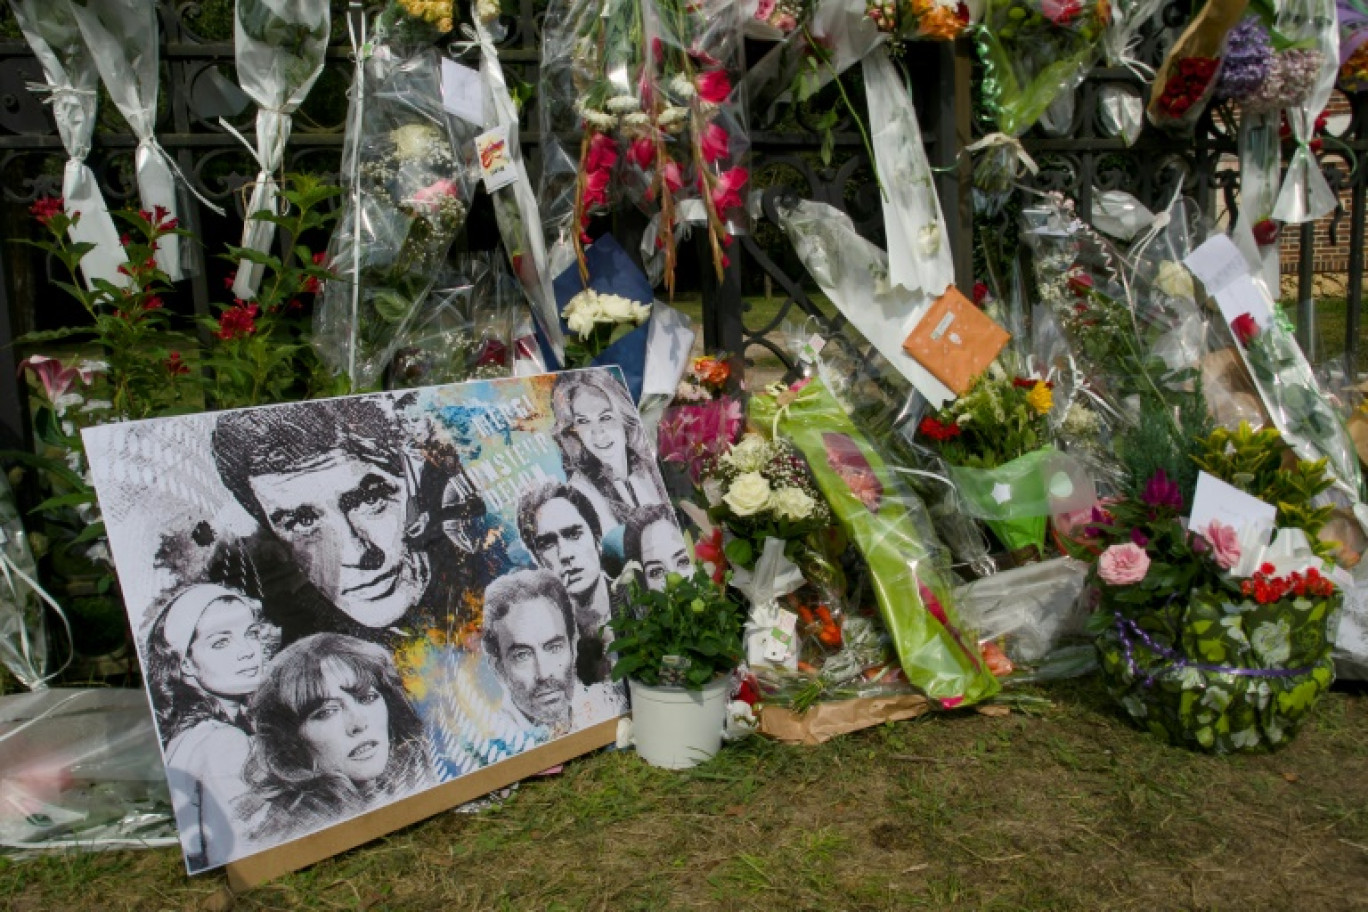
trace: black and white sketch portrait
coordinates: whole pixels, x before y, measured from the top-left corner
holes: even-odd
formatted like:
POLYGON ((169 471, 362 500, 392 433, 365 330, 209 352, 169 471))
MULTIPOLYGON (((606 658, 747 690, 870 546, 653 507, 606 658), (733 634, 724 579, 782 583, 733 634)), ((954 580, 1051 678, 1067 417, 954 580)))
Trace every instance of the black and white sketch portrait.
POLYGON ((178 826, 186 842, 187 863, 194 869, 222 864, 235 843, 231 807, 249 790, 241 774, 249 751, 251 727, 247 719, 247 703, 263 681, 274 642, 274 630, 261 621, 261 604, 239 593, 214 584, 194 584, 171 593, 158 610, 147 641, 145 665, 147 681, 164 741, 168 783, 174 799, 178 826))
POLYGON ((569 731, 588 721, 599 721, 621 713, 626 700, 620 689, 606 682, 584 685, 575 674, 576 632, 573 604, 557 576, 546 570, 518 570, 491 583, 485 594, 484 650, 511 699, 510 712, 527 725, 543 726, 558 734, 569 731))
POLYGON ((676 521, 673 508, 666 504, 653 504, 634 511, 629 518, 624 531, 624 549, 627 565, 640 573, 645 586, 652 591, 664 591, 668 575, 672 572, 686 577, 692 573, 692 564, 688 549, 676 521))
POLYGON ((589 499, 578 487, 564 483, 549 483, 525 493, 518 507, 518 530, 523 541, 543 567, 556 574, 573 604, 578 643, 577 671, 582 682, 590 684, 604 680, 607 674, 609 661, 605 645, 604 625, 611 619, 624 594, 622 588, 616 588, 603 567, 601 529, 598 516, 589 499))
POLYGON ((678 567, 679 531, 671 521, 652 452, 618 375, 602 368, 564 374, 499 380, 100 426, 85 430, 86 449, 155 714, 188 870, 197 872, 270 849, 617 716, 626 710, 624 689, 610 682, 612 655, 604 624, 624 607, 623 540, 648 580, 678 567))
POLYGON ((593 505, 606 549, 612 563, 621 558, 620 533, 632 510, 648 504, 669 502, 655 459, 655 452, 627 391, 613 376, 604 372, 580 371, 558 375, 553 391, 554 433, 570 484, 583 493, 593 505))
POLYGON ((382 647, 345 635, 325 633, 307 637, 281 651, 250 703, 250 718, 255 734, 243 773, 250 790, 234 807, 253 842, 275 842, 311 832, 328 823, 344 819, 433 784, 431 759, 422 723, 407 698, 390 656, 382 647))

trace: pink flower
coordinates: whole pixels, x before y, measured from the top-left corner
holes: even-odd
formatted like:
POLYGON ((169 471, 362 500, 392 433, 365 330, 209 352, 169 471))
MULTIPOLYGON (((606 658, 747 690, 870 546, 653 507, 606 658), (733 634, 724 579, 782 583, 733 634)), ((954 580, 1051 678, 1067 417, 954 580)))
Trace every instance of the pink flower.
POLYGON ((714 163, 728 155, 730 136, 725 129, 714 123, 709 123, 700 141, 700 147, 704 160, 709 163, 714 163))
POLYGON ((455 183, 446 179, 438 179, 428 186, 416 191, 412 199, 414 205, 433 213, 444 198, 459 196, 459 189, 455 183))
POLYGON ((796 28, 797 24, 796 18, 791 14, 787 13, 783 13, 775 19, 772 24, 780 30, 786 33, 791 32, 796 28))
POLYGON ((1145 551, 1133 543, 1111 545, 1100 556, 1098 562, 1098 575, 1105 583, 1117 586, 1134 584, 1143 580, 1150 566, 1150 559, 1145 551))
POLYGON ((1241 548, 1239 543, 1237 530, 1232 526, 1223 524, 1218 520, 1212 520, 1204 536, 1211 546, 1213 556, 1217 564, 1223 569, 1229 570, 1239 562, 1241 555, 1241 548))
POLYGON ((607 171, 616 163, 618 156, 615 143, 611 137, 602 133, 596 133, 590 143, 585 159, 584 167, 587 172, 607 171))
POLYGON ((748 181, 748 172, 745 168, 737 167, 724 172, 719 175, 712 191, 713 201, 718 213, 722 214, 731 209, 740 207, 745 203, 739 193, 748 181))
POLYGON ((34 202, 30 207, 29 211, 39 223, 46 227, 52 218, 64 212, 64 201, 62 197, 43 197, 34 202))
POLYGON ((628 151, 628 157, 635 165, 643 170, 648 169, 654 161, 656 153, 655 143, 650 138, 640 137, 632 141, 628 151))
POLYGON ((666 188, 672 193, 677 192, 684 186, 683 174, 677 162, 670 161, 665 164, 663 171, 663 177, 666 188))
POLYGON ((64 366, 59 359, 41 355, 33 355, 20 363, 19 370, 28 369, 37 377, 49 402, 55 405, 61 397, 67 393, 78 376, 77 368, 64 366))
POLYGON ((598 170, 586 173, 584 186, 583 203, 586 209, 607 205, 607 189, 610 178, 610 172, 606 170, 598 170))
POLYGON ((767 20, 773 12, 776 5, 776 0, 759 0, 754 18, 762 21, 767 20))
POLYGON ((726 71, 721 69, 715 69, 701 73, 696 80, 696 85, 699 97, 707 103, 720 104, 726 101, 731 92, 731 83, 726 71))

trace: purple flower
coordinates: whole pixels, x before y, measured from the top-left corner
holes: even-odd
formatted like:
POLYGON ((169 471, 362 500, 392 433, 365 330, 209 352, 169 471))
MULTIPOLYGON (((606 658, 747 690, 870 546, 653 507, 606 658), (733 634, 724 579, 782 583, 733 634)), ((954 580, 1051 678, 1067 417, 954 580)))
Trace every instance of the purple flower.
POLYGON ((1255 92, 1244 103, 1246 110, 1258 113, 1272 113, 1281 109, 1299 105, 1308 97, 1316 82, 1323 56, 1318 49, 1290 49, 1275 54, 1269 75, 1255 92))
POLYGON ((1177 485, 1169 479, 1161 468, 1147 483, 1141 498, 1146 505, 1156 508, 1170 508, 1176 511, 1182 509, 1183 501, 1181 493, 1177 485))
POLYGON ((1268 30, 1257 17, 1251 16, 1244 19, 1230 31, 1217 88, 1218 97, 1243 101, 1259 89, 1269 75, 1273 65, 1273 50, 1268 30))
POLYGON ((1148 537, 1137 527, 1131 529, 1130 536, 1133 543, 1140 548, 1144 548, 1148 545, 1149 541, 1148 537))

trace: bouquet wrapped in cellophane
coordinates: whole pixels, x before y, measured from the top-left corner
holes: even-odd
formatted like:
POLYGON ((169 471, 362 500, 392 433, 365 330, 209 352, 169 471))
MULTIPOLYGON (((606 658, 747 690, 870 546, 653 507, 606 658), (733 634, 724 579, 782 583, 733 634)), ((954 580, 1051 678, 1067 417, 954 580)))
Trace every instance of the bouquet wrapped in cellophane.
POLYGON ((1102 38, 1110 21, 1110 4, 1105 0, 987 0, 983 19, 974 36, 984 68, 984 101, 998 131, 968 147, 982 154, 974 168, 975 206, 991 215, 999 211, 1023 170, 1035 167, 1020 145, 1019 137, 1035 124, 1056 99, 1077 87, 1099 55, 1102 38))
POLYGON ((474 186, 473 141, 480 127, 453 114, 442 103, 441 55, 431 43, 453 26, 449 4, 425 5, 413 12, 396 0, 377 16, 374 39, 366 43, 358 57, 343 153, 344 209, 328 248, 329 265, 338 278, 328 281, 314 317, 315 343, 323 360, 335 371, 347 374, 355 390, 375 385, 393 356, 399 333, 422 303, 465 220, 474 186))
POLYGON ((842 534, 862 559, 878 606, 878 615, 892 642, 907 682, 946 708, 979 701, 996 693, 999 685, 979 655, 973 634, 961 628, 954 612, 949 579, 934 556, 941 551, 923 504, 902 485, 873 444, 860 432, 821 379, 812 378, 787 388, 777 385, 752 397, 749 418, 773 438, 785 440, 801 453, 842 534))

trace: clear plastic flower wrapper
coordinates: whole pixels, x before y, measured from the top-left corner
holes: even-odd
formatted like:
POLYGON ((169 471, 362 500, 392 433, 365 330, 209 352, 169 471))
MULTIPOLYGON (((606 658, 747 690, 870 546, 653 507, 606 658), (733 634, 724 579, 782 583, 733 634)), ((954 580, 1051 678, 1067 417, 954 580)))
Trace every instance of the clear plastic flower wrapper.
POLYGON ((956 605, 966 625, 977 632, 985 660, 997 676, 1016 683, 1076 676, 1096 670, 1096 653, 1087 626, 1088 609, 1083 594, 1088 565, 1065 556, 1008 570, 977 580, 955 590, 956 605))
POLYGON ((984 100, 997 131, 968 147, 981 155, 974 168, 975 206, 992 215, 999 210, 1022 173, 1035 167, 1022 148, 1019 139, 1063 93, 1073 93, 1099 55, 1102 37, 1110 20, 1110 5, 1104 0, 987 0, 983 21, 974 36, 984 68, 984 100))
POLYGON ((383 31, 358 61, 343 157, 344 210, 328 247, 329 264, 337 278, 328 281, 314 318, 315 344, 323 360, 336 371, 349 375, 354 390, 374 386, 394 354, 397 334, 431 288, 439 267, 446 262, 451 244, 464 224, 473 187, 473 141, 478 128, 449 112, 441 102, 441 57, 433 47, 408 48, 388 43, 383 31))
POLYGON ((778 219, 803 265, 829 300, 874 347, 882 357, 934 407, 952 399, 954 393, 903 348, 903 342, 932 304, 926 296, 890 284, 889 257, 885 252, 859 235, 848 215, 824 203, 797 199, 784 199, 777 204, 778 219))
POLYGON ((1161 129, 1177 132, 1190 130, 1215 93, 1227 34, 1244 16, 1249 0, 1212 0, 1197 13, 1167 53, 1157 72, 1153 83, 1147 112, 1150 122, 1161 129))
MULTIPOLYGON (((260 168, 247 204, 241 247, 268 253, 275 234, 275 223, 251 217, 258 211, 276 212, 280 193, 275 177, 283 163, 285 148, 291 132, 292 115, 303 102, 322 70, 330 34, 330 8, 327 0, 236 0, 234 44, 237 77, 243 90, 258 106, 255 147, 248 145, 260 168)), ((245 259, 239 265, 232 290, 235 297, 247 300, 254 298, 265 267, 245 259)))
POLYGON ((901 485, 870 441, 859 431, 819 378, 791 388, 772 388, 751 398, 750 417, 757 425, 791 442, 803 454, 837 522, 865 560, 882 621, 894 644, 906 680, 947 708, 977 702, 996 693, 999 685, 980 659, 972 633, 961 628, 954 611, 948 582, 931 558, 933 551, 923 541, 916 517, 925 517, 925 507, 901 485))
POLYGON ((25 38, 43 69, 46 85, 29 87, 31 91, 45 91, 68 159, 63 172, 62 197, 66 213, 74 219, 68 233, 73 242, 95 245, 81 260, 80 267, 88 287, 98 278, 120 285, 127 280, 117 272, 125 257, 116 228, 93 172, 85 162, 96 123, 98 73, 92 57, 82 41, 76 20, 66 3, 51 5, 35 0, 15 0, 10 5, 25 38))
POLYGON ((511 95, 498 56, 496 43, 504 38, 504 29, 498 19, 498 7, 480 3, 474 9, 474 29, 480 52, 479 68, 484 87, 485 129, 503 129, 507 156, 516 175, 512 182, 489 191, 502 241, 514 275, 531 305, 536 323, 557 359, 564 358, 564 341, 550 285, 551 274, 540 211, 521 148, 518 109, 511 95))
POLYGON ((388 371, 389 388, 406 388, 511 376, 513 366, 513 333, 522 299, 518 286, 502 269, 502 261, 491 256, 471 255, 458 267, 444 267, 431 291, 397 331, 395 352, 388 371))
POLYGON ((1355 0, 1340 0, 1336 3, 1339 28, 1339 68, 1336 85, 1345 92, 1357 92, 1368 88, 1368 10, 1355 0))
POLYGON ((1138 139, 1144 127, 1144 101, 1139 89, 1134 86, 1110 83, 1101 87, 1098 92, 1099 123, 1104 135, 1120 137, 1127 146, 1132 146, 1138 139))
MULTIPOLYGON (((149 211, 164 210, 171 218, 178 218, 178 179, 194 192, 155 135, 159 84, 159 33, 156 5, 139 0, 107 0, 99 3, 72 2, 66 5, 74 15, 84 42, 100 74, 108 94, 138 140, 135 156, 135 171, 142 207, 149 211)), ((156 253, 157 264, 174 281, 183 278, 194 261, 190 245, 183 245, 175 234, 163 237, 156 253)), ((212 211, 222 213, 221 209, 201 197, 201 202, 212 211)))
POLYGON ((1306 357, 1297 342, 1286 315, 1278 308, 1267 288, 1250 274, 1242 255, 1229 239, 1218 234, 1190 254, 1185 262, 1215 300, 1235 339, 1236 347, 1274 423, 1286 443, 1299 458, 1310 461, 1328 459, 1328 469, 1335 482, 1335 490, 1352 507, 1361 524, 1368 528, 1368 511, 1361 502, 1362 476, 1358 457, 1338 410, 1330 403, 1306 357))
POLYGON ((874 159, 882 190, 882 202, 888 249, 899 253, 889 260, 889 283, 930 298, 940 296, 955 279, 951 246, 910 95, 884 47, 876 49, 863 60, 864 85, 868 100, 874 159))
POLYGON ((136 690, 108 688, 82 689, 56 688, 0 698, 0 765, 6 772, 0 784, 0 844, 10 850, 97 850, 177 846, 178 842, 165 772, 151 712, 145 694, 136 690))
POLYGON ((1337 198, 1322 173, 1311 146, 1315 136, 1317 121, 1331 98, 1339 68, 1339 33, 1334 0, 1286 0, 1278 7, 1277 30, 1292 40, 1309 45, 1298 61, 1302 68, 1315 74, 1313 88, 1285 111, 1296 146, 1288 165, 1272 214, 1273 218, 1288 224, 1300 224, 1326 216, 1336 208, 1337 198))
POLYGON ((7 479, 0 475, 0 660, 20 684, 31 690, 44 686, 49 676, 48 638, 44 599, 48 598, 39 585, 37 565, 7 479))

